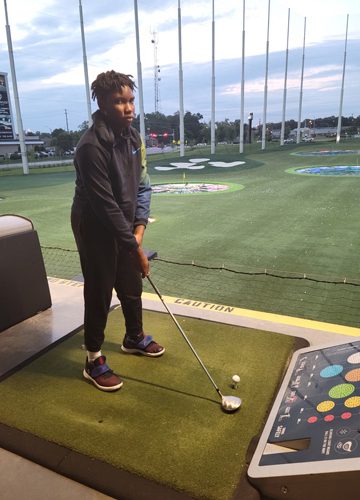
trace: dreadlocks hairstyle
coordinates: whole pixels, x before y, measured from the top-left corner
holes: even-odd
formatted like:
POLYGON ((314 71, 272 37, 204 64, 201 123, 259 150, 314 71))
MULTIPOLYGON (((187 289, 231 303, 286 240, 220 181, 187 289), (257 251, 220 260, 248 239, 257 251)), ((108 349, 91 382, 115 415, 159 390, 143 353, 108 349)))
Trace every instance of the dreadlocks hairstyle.
POLYGON ((132 80, 133 76, 119 73, 112 70, 110 71, 104 72, 98 75, 95 81, 91 84, 92 98, 93 100, 97 99, 105 100, 107 95, 112 92, 116 91, 121 92, 123 87, 128 86, 133 91, 136 86, 135 82, 132 80))

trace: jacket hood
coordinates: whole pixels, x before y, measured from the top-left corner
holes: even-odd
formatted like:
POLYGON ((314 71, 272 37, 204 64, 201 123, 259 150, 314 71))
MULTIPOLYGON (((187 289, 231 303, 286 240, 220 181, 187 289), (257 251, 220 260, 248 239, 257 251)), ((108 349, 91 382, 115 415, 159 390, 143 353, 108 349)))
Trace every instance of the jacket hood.
MULTIPOLYGON (((105 114, 99 109, 92 115, 94 129, 99 140, 105 147, 109 146, 113 147, 114 143, 118 142, 121 139, 116 137, 115 136, 114 132, 108 122, 105 114)), ((122 137, 126 138, 130 137, 131 133, 130 132, 130 128, 126 128, 122 137)))

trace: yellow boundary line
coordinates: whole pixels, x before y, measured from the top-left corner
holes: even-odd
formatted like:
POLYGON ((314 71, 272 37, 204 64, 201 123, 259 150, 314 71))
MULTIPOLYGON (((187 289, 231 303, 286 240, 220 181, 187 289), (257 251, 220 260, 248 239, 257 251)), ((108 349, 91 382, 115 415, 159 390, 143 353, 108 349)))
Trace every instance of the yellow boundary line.
MULTIPOLYGON (((244 309, 202 301, 197 301, 175 297, 164 296, 165 303, 174 304, 189 307, 193 309, 211 311, 226 314, 233 316, 240 316, 253 319, 286 325, 316 330, 357 337, 360 337, 360 328, 351 327, 293 317, 258 311, 244 309)), ((83 288, 83 282, 48 277, 48 282, 60 285, 78 288, 83 288)), ((160 302, 160 300, 156 294, 143 292, 143 298, 160 302)))

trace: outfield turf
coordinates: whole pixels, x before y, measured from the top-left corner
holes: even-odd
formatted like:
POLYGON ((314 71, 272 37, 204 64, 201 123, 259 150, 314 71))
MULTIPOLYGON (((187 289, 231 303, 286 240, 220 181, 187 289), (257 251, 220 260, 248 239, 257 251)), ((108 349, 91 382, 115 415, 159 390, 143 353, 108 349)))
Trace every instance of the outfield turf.
MULTIPOLYGON (((267 275, 254 276, 230 274, 225 278, 226 271, 210 271, 154 262, 153 272, 162 293, 200 300, 209 300, 235 306, 353 326, 359 326, 360 315, 358 311, 359 287, 347 283, 360 284, 360 272, 356 250, 360 247, 358 196, 360 178, 353 176, 349 177, 296 175, 286 172, 289 168, 318 165, 358 165, 359 155, 344 155, 324 157, 296 156, 293 152, 331 149, 359 149, 360 140, 349 140, 338 144, 331 142, 280 146, 272 144, 263 152, 258 144, 246 145, 244 154, 239 155, 237 146, 217 147, 217 155, 210 155, 209 148, 198 148, 186 152, 186 158, 168 154, 148 157, 149 171, 153 184, 184 182, 197 182, 231 183, 245 188, 226 192, 197 195, 153 195, 151 215, 157 220, 148 226, 144 242, 144 247, 157 251, 160 258, 172 261, 228 267, 239 271, 269 273, 290 277, 310 276, 321 281, 335 281, 339 284, 273 278, 267 275), (170 167, 172 162, 181 163, 197 158, 226 162, 245 161, 242 165, 227 168, 213 166, 203 161, 204 169, 158 170, 154 167, 170 167)), ((74 171, 24 176, 0 176, 0 213, 18 213, 33 220, 43 246, 57 246, 69 249, 75 248, 69 222, 69 214, 74 188, 74 171)), ((48 274, 54 274, 50 265, 48 274)))

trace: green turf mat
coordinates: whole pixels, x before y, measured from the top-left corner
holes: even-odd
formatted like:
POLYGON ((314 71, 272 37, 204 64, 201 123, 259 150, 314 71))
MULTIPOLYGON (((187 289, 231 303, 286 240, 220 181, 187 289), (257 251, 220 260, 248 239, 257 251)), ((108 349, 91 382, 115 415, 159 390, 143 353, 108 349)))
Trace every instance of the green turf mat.
POLYGON ((109 316, 103 353, 113 370, 120 375, 124 382, 122 389, 114 393, 105 393, 98 390, 81 376, 86 354, 81 350, 82 332, 76 335, 35 361, 0 384, 0 422, 144 477, 199 499, 214 500, 229 500, 233 495, 245 464, 245 454, 251 440, 259 431, 294 344, 294 337, 181 317, 178 321, 221 391, 226 395, 235 395, 242 398, 243 403, 239 411, 233 414, 226 414, 221 409, 220 398, 168 314, 144 312, 144 322, 147 331, 167 348, 163 357, 154 359, 122 353, 120 347, 124 329, 121 310, 115 310, 109 316), (236 392, 232 387, 231 376, 236 373, 240 375, 241 381, 236 392))

